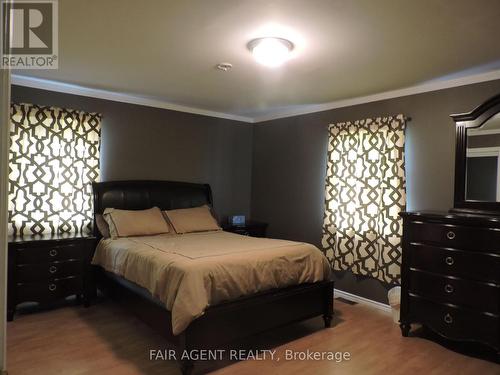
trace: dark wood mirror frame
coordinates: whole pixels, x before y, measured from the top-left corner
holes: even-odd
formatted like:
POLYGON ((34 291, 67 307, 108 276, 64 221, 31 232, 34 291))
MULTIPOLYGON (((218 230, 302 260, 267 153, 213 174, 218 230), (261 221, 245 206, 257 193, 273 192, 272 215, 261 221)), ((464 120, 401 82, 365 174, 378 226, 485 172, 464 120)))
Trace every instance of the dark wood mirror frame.
POLYGON ((500 112, 500 94, 485 102, 470 112, 450 115, 455 122, 456 126, 456 148, 455 171, 454 202, 454 208, 450 211, 457 212, 464 212, 496 215, 500 215, 500 202, 494 202, 466 200, 466 165, 467 143, 467 130, 480 127, 488 120, 495 115, 500 112))

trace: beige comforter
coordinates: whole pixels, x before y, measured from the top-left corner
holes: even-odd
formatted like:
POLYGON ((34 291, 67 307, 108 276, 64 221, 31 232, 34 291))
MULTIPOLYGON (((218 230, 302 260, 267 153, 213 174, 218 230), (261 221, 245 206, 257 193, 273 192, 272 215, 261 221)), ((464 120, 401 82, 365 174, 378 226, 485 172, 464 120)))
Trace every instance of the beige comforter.
POLYGON ((330 277, 330 267, 326 258, 316 247, 310 244, 281 240, 248 237, 226 232, 219 231, 176 235, 168 234, 162 235, 101 240, 94 255, 93 264, 98 265, 143 287, 165 304, 166 308, 172 313, 172 326, 174 334, 179 334, 195 319, 203 314, 206 308, 224 301, 266 290, 298 284, 325 280, 330 277))

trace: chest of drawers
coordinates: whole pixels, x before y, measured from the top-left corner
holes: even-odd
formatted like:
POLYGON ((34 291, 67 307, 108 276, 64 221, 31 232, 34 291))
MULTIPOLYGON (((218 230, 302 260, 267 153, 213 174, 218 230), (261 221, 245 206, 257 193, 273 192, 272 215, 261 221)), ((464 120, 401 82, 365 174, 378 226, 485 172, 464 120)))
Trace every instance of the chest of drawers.
POLYGON ((24 302, 36 302, 42 305, 50 304, 71 295, 76 295, 79 300, 83 296, 85 306, 88 305, 91 286, 89 267, 96 241, 94 237, 45 237, 22 239, 24 238, 9 238, 8 277, 8 320, 12 321, 17 305, 24 302))
POLYGON ((401 318, 400 323, 403 335, 407 336, 413 323, 420 323, 448 339, 481 342, 500 351, 500 218, 477 215, 471 215, 422 212, 402 213, 404 224, 402 272, 401 318))

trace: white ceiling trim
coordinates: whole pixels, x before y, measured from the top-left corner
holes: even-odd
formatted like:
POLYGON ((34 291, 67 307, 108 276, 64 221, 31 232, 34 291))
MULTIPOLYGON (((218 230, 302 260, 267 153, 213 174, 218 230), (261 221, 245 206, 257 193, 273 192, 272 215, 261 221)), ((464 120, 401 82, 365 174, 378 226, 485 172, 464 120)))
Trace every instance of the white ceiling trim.
POLYGON ((31 77, 16 74, 12 74, 12 84, 46 90, 90 97, 158 108, 233 120, 248 123, 258 123, 267 121, 346 107, 395 98, 407 96, 461 86, 500 79, 500 69, 484 73, 475 74, 453 79, 431 82, 404 88, 356 98, 335 101, 326 103, 303 106, 299 109, 293 107, 283 111, 277 111, 268 115, 253 117, 242 116, 226 113, 213 111, 170 103, 162 100, 106 90, 92 88, 50 80, 31 77))
POLYGON ((299 109, 291 109, 253 118, 253 122, 258 123, 283 118, 301 115, 357 105, 394 98, 407 96, 461 86, 500 79, 500 69, 484 73, 475 74, 453 79, 427 83, 416 85, 401 89, 394 90, 366 96, 349 99, 335 101, 317 105, 303 106, 299 109))
POLYGON ((91 88, 79 85, 71 84, 50 80, 25 76, 16 74, 11 74, 11 84, 22 86, 64 93, 114 101, 140 105, 171 110, 182 112, 238 121, 248 123, 254 123, 252 118, 225 113, 207 110, 194 107, 180 105, 171 103, 157 99, 99 89, 91 88))

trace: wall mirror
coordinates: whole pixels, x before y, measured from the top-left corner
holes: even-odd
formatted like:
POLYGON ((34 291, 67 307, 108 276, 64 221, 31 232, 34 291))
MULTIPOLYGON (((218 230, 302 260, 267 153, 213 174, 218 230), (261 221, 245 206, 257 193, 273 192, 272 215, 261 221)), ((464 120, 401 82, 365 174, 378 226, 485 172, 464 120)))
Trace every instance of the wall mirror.
POLYGON ((500 94, 484 103, 470 112, 455 115, 451 115, 456 124, 456 154, 455 177, 455 199, 454 210, 491 214, 500 214, 500 94))
POLYGON ((479 128, 475 128, 467 129, 466 168, 465 199, 475 201, 487 201, 500 202, 500 175, 499 171, 500 141, 500 112, 489 119, 479 128))

